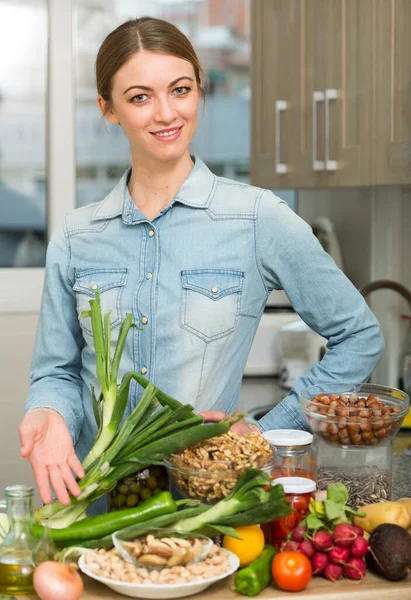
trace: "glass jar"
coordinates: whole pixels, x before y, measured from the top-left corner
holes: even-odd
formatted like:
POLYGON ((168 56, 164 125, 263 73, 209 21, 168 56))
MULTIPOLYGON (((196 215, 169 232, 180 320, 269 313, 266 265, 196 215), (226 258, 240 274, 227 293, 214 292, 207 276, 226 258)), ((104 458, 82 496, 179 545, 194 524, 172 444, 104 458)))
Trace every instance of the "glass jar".
POLYGON ((299 477, 315 479, 315 467, 312 447, 313 435, 308 432, 300 430, 268 430, 262 434, 276 453, 276 463, 271 475, 275 478, 282 477, 299 477))
POLYGON ((326 489, 330 483, 341 482, 347 487, 349 495, 348 505, 355 510, 364 505, 389 500, 391 499, 392 481, 392 439, 381 442, 376 446, 345 446, 327 443, 320 435, 314 435, 313 449, 316 467, 316 477, 318 489, 326 489))
POLYGON ((262 525, 266 543, 274 546, 278 551, 286 540, 288 536, 299 524, 309 512, 309 503, 316 489, 316 483, 311 479, 300 477, 283 477, 273 480, 272 485, 282 484, 286 497, 291 506, 292 510, 291 514, 266 524, 262 525))
POLYGON ((118 481, 117 486, 109 493, 109 510, 114 511, 137 506, 149 498, 169 488, 167 471, 165 467, 159 466, 153 466, 138 472, 134 475, 130 476, 118 481))
POLYGON ((35 566, 34 553, 37 541, 32 532, 33 512, 33 488, 23 485, 13 485, 5 488, 5 500, 0 500, 0 509, 6 509, 10 527, 9 531, 0 547, 0 593, 17 595, 34 594, 33 581, 33 573, 35 566))

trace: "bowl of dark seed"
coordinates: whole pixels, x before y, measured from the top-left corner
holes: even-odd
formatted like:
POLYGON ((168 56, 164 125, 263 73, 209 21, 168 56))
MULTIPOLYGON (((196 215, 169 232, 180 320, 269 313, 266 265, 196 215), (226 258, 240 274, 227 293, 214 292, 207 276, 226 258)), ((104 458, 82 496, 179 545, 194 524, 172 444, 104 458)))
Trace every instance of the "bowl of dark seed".
POLYGON ((392 387, 365 383, 358 384, 336 383, 314 385, 303 389, 300 395, 300 406, 312 431, 330 444, 344 446, 375 446, 392 438, 398 431, 409 409, 409 396, 405 393, 392 387))

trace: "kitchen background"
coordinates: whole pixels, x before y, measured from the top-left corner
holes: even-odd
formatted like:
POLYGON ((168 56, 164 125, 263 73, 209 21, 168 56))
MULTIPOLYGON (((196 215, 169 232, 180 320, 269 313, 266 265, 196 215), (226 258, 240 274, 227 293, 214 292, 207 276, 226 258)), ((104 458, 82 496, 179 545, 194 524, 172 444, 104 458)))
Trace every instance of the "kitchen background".
MULTIPOLYGON (((0 0, 0 275, 0 374, 2 386, 0 489, 9 483, 33 482, 28 462, 19 458, 18 428, 29 383, 29 366, 35 334, 43 280, 46 243, 57 221, 70 209, 103 198, 129 164, 129 151, 121 130, 103 123, 96 106, 93 67, 98 47, 109 31, 126 18, 149 14, 171 20, 191 38, 207 74, 207 101, 192 148, 215 173, 274 190, 314 228, 323 244, 359 290, 374 280, 390 279, 411 290, 411 8, 411 0, 48 0, 0 0)), ((271 295, 246 367, 239 407, 253 414, 261 407, 269 407, 287 394, 286 385, 320 355, 323 341, 300 322, 284 294, 271 295)), ((409 322, 400 317, 411 314, 411 303, 399 294, 383 288, 367 297, 383 328, 387 352, 371 378, 376 383, 398 385, 399 357, 409 322)))

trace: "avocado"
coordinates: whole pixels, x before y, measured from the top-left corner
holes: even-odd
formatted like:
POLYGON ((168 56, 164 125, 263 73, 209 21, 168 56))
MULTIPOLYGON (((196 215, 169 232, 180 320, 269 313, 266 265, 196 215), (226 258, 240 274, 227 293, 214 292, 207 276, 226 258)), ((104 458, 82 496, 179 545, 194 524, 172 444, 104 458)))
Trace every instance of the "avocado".
POLYGON ((367 556, 367 563, 370 568, 376 572, 381 574, 386 578, 393 581, 398 581, 404 579, 411 570, 411 535, 403 528, 394 524, 382 524, 375 528, 370 537, 369 542, 369 552, 367 556))

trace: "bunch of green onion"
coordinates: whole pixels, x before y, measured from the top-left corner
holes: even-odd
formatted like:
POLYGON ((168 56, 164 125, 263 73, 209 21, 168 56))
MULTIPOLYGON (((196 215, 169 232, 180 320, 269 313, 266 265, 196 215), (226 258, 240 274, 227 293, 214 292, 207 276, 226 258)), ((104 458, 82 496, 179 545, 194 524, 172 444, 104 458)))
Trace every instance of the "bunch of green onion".
POLYGON ((85 516, 85 512, 90 504, 113 489, 119 480, 153 464, 160 464, 163 458, 193 444, 227 432, 233 424, 245 415, 239 414, 216 423, 204 424, 203 418, 194 414, 192 406, 182 404, 159 389, 137 372, 126 372, 119 386, 117 382, 120 362, 129 330, 133 327, 132 314, 128 312, 121 326, 114 354, 111 360, 110 312, 102 316, 99 293, 95 292, 95 299, 90 300, 90 310, 81 313, 80 318, 91 317, 96 360, 96 374, 101 390, 98 398, 92 385, 92 400, 98 431, 94 444, 83 462, 85 477, 78 482, 81 492, 79 497, 70 496, 70 504, 66 506, 55 500, 36 511, 36 522, 41 523, 46 521, 51 528, 64 528, 85 516), (138 404, 120 427, 128 399, 131 380, 137 381, 145 390, 138 404))

